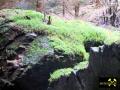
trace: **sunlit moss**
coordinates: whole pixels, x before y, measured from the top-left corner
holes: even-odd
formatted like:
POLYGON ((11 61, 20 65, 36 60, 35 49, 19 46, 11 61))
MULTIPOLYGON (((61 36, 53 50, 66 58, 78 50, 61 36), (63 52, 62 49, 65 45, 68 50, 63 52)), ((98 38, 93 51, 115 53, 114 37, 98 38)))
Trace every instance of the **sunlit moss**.
MULTIPOLYGON (((89 41, 103 42, 107 44, 110 44, 114 42, 119 40, 119 35, 114 32, 98 27, 94 26, 89 23, 83 22, 85 21, 73 20, 68 20, 70 21, 60 19, 60 18, 53 16, 52 17, 52 25, 48 25, 43 22, 43 14, 40 13, 35 11, 28 10, 24 10, 21 14, 18 14, 10 18, 10 19, 14 20, 16 24, 23 26, 25 28, 27 28, 23 31, 27 32, 32 31, 45 32, 43 31, 48 32, 48 36, 50 40, 50 43, 53 48, 57 50, 63 50, 65 54, 77 54, 81 56, 82 55, 85 60, 88 55, 86 51, 84 46, 84 42, 89 41), (26 17, 27 15, 28 19, 26 17), (111 37, 112 35, 112 39, 111 37)), ((19 8, 18 11, 15 12, 20 12, 19 8)))
POLYGON ((75 66, 72 70, 72 68, 67 68, 55 70, 50 76, 50 80, 49 78, 50 83, 55 81, 61 78, 62 77, 68 77, 73 71, 75 74, 76 71, 86 69, 88 66, 88 61, 83 61, 85 62, 81 62, 76 65, 75 66))
POLYGON ((52 82, 63 76, 67 76, 66 77, 70 75, 71 73, 72 71, 73 73, 73 69, 71 68, 64 68, 66 69, 61 69, 57 70, 52 74, 50 75, 51 79, 50 77, 49 81, 52 82))

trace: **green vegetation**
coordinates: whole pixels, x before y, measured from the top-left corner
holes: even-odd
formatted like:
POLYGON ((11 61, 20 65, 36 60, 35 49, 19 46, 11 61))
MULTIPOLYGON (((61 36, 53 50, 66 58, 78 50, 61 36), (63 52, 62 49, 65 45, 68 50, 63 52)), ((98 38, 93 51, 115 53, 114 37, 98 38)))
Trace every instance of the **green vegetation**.
POLYGON ((42 21, 43 17, 43 15, 41 13, 33 11, 27 10, 22 13, 15 16, 12 16, 11 19, 14 20, 17 25, 20 25, 24 27, 26 32, 36 31, 41 32, 48 32, 49 34, 48 36, 51 42, 50 42, 54 49, 59 50, 63 50, 65 54, 79 54, 80 56, 87 57, 84 55, 87 55, 85 50, 84 43, 84 42, 88 41, 92 41, 92 40, 106 43, 111 42, 109 43, 116 41, 113 39, 117 39, 119 37, 115 35, 112 40, 109 35, 109 34, 113 35, 115 34, 110 31, 106 30, 103 30, 103 28, 99 28, 92 25, 88 23, 82 21, 72 20, 74 21, 69 21, 61 20, 60 18, 56 17, 52 17, 52 25, 47 25, 42 21), (31 19, 26 19, 26 16, 30 18, 31 19))
POLYGON ((63 76, 67 76, 66 77, 70 75, 71 73, 72 71, 73 73, 73 69, 71 68, 67 68, 65 69, 61 69, 57 70, 52 74, 50 79, 49 80, 51 83, 54 79, 55 80, 63 76))
POLYGON ((50 44, 48 43, 47 42, 47 38, 45 37, 37 37, 30 45, 26 52, 26 54, 24 58, 23 63, 26 64, 30 63, 34 64, 38 63, 38 62, 40 58, 41 57, 45 55, 47 55, 45 54, 49 51, 49 47, 45 47, 45 49, 42 44, 44 44, 42 41, 46 42, 46 44, 50 44))
POLYGON ((81 62, 77 64, 74 68, 74 70, 78 71, 81 70, 86 69, 88 66, 88 61, 83 61, 85 62, 81 62))
POLYGON ((33 41, 29 47, 27 54, 30 56, 34 54, 38 54, 36 53, 40 54, 43 53, 47 51, 47 49, 43 48, 40 41, 40 38, 37 38, 37 39, 33 41))
POLYGON ((27 10, 29 11, 25 11, 21 13, 22 12, 18 11, 18 14, 14 16, 11 16, 10 19, 14 21, 16 21, 14 22, 18 25, 20 25, 24 28, 27 28, 23 31, 28 32, 37 31, 41 31, 46 29, 46 28, 45 24, 42 22, 43 16, 41 13, 33 11, 27 10), (20 13, 22 14, 19 14, 20 13))
POLYGON ((83 61, 85 62, 81 62, 78 64, 72 69, 73 68, 69 68, 59 69, 55 71, 55 72, 50 75, 50 77, 49 81, 51 82, 55 81, 61 77, 64 76, 68 77, 66 76, 68 76, 73 72, 77 72, 78 70, 82 70, 87 68, 88 66, 88 61, 83 61))
MULTIPOLYGON (((10 19, 14 21, 17 25, 21 25, 20 26, 25 28, 24 31, 27 32, 35 32, 33 31, 40 32, 47 32, 48 34, 47 38, 48 37, 50 45, 57 51, 58 50, 62 50, 64 54, 71 54, 78 55, 81 57, 83 57, 84 62, 80 63, 73 68, 61 69, 54 72, 51 76, 50 80, 51 82, 61 77, 62 76, 66 75, 68 76, 72 71, 76 70, 85 69, 87 66, 88 61, 89 53, 86 52, 84 44, 85 42, 90 41, 102 42, 106 44, 110 44, 120 40, 120 36, 119 38, 120 33, 116 32, 115 32, 98 27, 94 26, 89 23, 83 22, 85 21, 72 20, 66 21, 68 20, 61 20, 60 18, 53 16, 52 19, 52 25, 48 25, 45 23, 43 23, 43 16, 41 13, 33 11, 27 10, 22 12, 18 9, 19 10, 13 10, 13 12, 15 11, 21 14, 16 14, 12 16, 10 16, 10 19)), ((43 51, 40 48, 37 41, 34 41, 30 48, 30 53, 34 53, 43 51)))

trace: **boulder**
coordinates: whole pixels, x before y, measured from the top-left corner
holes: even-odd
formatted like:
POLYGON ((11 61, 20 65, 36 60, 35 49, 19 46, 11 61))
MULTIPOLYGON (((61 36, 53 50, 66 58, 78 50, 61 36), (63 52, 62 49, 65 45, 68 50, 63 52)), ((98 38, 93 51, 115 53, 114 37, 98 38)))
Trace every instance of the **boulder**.
MULTIPOLYGON (((97 47, 91 47, 90 50, 89 64, 88 68, 85 68, 87 69, 77 71, 75 75, 75 73, 73 73, 69 76, 68 77, 64 76, 60 78, 56 81, 52 82, 49 87, 48 90, 105 90, 108 88, 103 88, 99 87, 100 84, 99 79, 102 78, 106 78, 110 77, 113 78, 117 78, 115 77, 119 78, 120 74, 120 45, 118 44, 113 44, 111 45, 105 45, 97 47)), ((117 88, 114 90, 119 90, 119 88, 117 88)), ((120 86, 119 83, 116 85, 120 86)))

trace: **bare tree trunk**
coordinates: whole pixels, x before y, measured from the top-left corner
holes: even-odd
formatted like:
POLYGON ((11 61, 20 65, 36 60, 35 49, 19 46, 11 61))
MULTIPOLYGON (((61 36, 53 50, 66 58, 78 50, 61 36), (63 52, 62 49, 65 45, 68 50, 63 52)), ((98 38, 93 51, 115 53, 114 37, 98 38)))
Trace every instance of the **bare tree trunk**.
POLYGON ((44 11, 44 15, 43 22, 46 22, 46 13, 44 11))
POLYGON ((117 13, 113 13, 113 14, 110 18, 110 22, 112 26, 115 26, 116 14, 117 13))
POLYGON ((100 0, 95 0, 96 6, 97 7, 99 7, 101 3, 100 4, 100 0))
POLYGON ((79 13, 80 3, 79 3, 75 5, 75 17, 78 17, 79 15, 79 13))
POLYGON ((118 4, 118 0, 107 0, 103 2, 107 2, 107 4, 106 4, 108 7, 108 9, 106 9, 106 13, 104 14, 103 15, 104 19, 104 23, 107 24, 109 23, 111 25, 117 27, 115 26, 119 27, 119 19, 117 15, 119 3, 118 4))
POLYGON ((37 0, 36 3, 36 11, 42 12, 43 10, 43 4, 42 0, 37 0))
POLYGON ((63 16, 65 16, 65 1, 63 0, 63 16))
POLYGON ((43 21, 44 22, 46 22, 46 14, 45 5, 45 1, 43 0, 37 0, 36 3, 36 11, 40 12, 44 14, 43 21))
POLYGON ((44 22, 46 22, 46 13, 45 4, 45 0, 42 0, 43 5, 43 9, 44 17, 44 22))

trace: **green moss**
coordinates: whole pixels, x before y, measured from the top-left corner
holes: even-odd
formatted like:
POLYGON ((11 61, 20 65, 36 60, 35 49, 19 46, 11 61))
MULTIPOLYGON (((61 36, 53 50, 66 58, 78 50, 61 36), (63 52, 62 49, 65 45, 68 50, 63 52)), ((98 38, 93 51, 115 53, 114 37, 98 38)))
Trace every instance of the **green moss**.
POLYGON ((50 41, 48 40, 47 36, 39 36, 31 43, 30 44, 30 45, 26 51, 25 56, 23 61, 25 61, 22 63, 27 64, 37 64, 41 58, 44 58, 42 57, 46 55, 50 52, 48 51, 51 51, 51 48, 48 42, 50 41))
POLYGON ((83 61, 85 62, 80 62, 79 64, 75 65, 75 67, 73 69, 71 68, 60 69, 56 70, 50 75, 50 80, 49 78, 50 83, 55 81, 59 79, 63 76, 66 77, 64 76, 68 77, 72 72, 74 72, 85 69, 88 67, 88 61, 83 61))
POLYGON ((25 31, 28 32, 36 30, 37 31, 38 30, 42 30, 42 27, 44 29, 43 25, 45 24, 42 22, 43 16, 41 13, 29 10, 25 10, 23 13, 15 15, 16 16, 11 16, 10 19, 14 21, 17 25, 20 25, 24 27, 25 29, 26 27, 25 31))
POLYGON ((63 76, 67 76, 66 77, 70 75, 71 73, 72 71, 73 73, 73 69, 71 68, 64 68, 66 69, 61 69, 57 70, 52 74, 49 76, 52 77, 48 80, 51 82, 54 81, 63 76))
POLYGON ((88 63, 90 62, 86 61, 83 61, 85 62, 81 62, 76 65, 75 64, 74 70, 77 71, 85 69, 88 67, 88 63))
POLYGON ((28 51, 27 49, 27 54, 31 56, 32 55, 36 53, 40 53, 38 54, 45 52, 46 52, 47 49, 46 49, 42 47, 40 38, 37 38, 37 39, 33 41, 29 47, 28 51))
MULTIPOLYGON (((110 44, 114 42, 119 40, 119 35, 116 35, 115 32, 110 31, 99 27, 94 26, 89 23, 83 22, 85 21, 72 20, 66 21, 68 20, 61 20, 60 18, 52 16, 52 25, 46 25, 46 24, 42 22, 43 16, 41 13, 29 10, 24 10, 23 13, 16 15, 10 18, 15 21, 15 23, 24 27, 26 32, 34 31, 43 32, 48 32, 48 36, 50 40, 50 43, 53 48, 57 50, 63 50, 65 54, 77 54, 83 57, 85 60, 88 55, 86 51, 84 46, 84 42, 88 41, 92 41, 93 40, 97 42, 103 42, 107 44, 110 44), (30 19, 26 19, 25 17, 27 16, 31 18, 30 19), (112 40, 111 38, 112 35, 112 40)), ((18 11, 20 12, 19 8, 18 11)))

